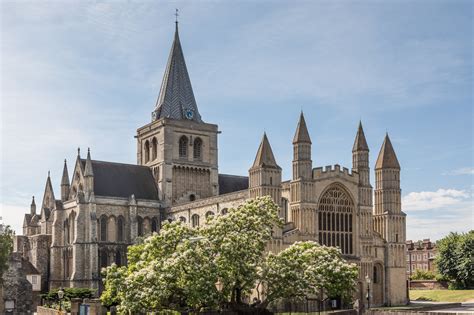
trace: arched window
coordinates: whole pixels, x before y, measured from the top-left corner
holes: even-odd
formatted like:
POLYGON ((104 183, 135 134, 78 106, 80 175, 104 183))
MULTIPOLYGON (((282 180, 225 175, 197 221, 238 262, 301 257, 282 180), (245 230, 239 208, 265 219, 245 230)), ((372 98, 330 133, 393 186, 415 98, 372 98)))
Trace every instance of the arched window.
POLYGON ((213 217, 215 215, 214 212, 210 211, 207 211, 205 217, 206 215, 206 219, 213 217))
POLYGON ((143 219, 141 217, 137 217, 137 232, 138 236, 143 236, 144 234, 143 223, 143 219))
POLYGON ((145 141, 144 151, 145 163, 149 162, 150 158, 150 144, 148 140, 145 141))
POLYGON ((158 144, 157 139, 154 137, 152 141, 152 160, 155 160, 157 158, 158 144))
POLYGON ((377 266, 374 266, 373 269, 373 283, 378 283, 378 272, 377 268, 378 270, 377 266))
POLYGON ((103 214, 100 218, 100 241, 107 241, 107 217, 104 215, 103 214))
POLYGON ((69 216, 69 242, 72 243, 74 242, 75 232, 75 213, 73 212, 71 212, 69 216))
POLYGON ((182 158, 186 158, 187 156, 188 139, 187 137, 183 135, 179 140, 179 157, 182 158))
POLYGON ((182 216, 180 218, 179 216, 179 221, 183 223, 186 223, 186 218, 182 216))
POLYGON ((152 234, 154 232, 158 232, 158 223, 156 218, 153 218, 151 224, 151 230, 152 234))
POLYGON ((105 250, 101 250, 103 251, 100 251, 100 257, 99 255, 100 264, 99 262, 100 268, 104 268, 107 267, 108 263, 108 256, 106 251, 105 250))
POLYGON ((329 246, 338 246, 343 254, 353 254, 352 233, 352 214, 354 211, 354 204, 349 194, 339 185, 332 185, 323 193, 318 206, 318 221, 319 219, 318 227, 323 233, 323 238, 319 240, 321 244, 329 246), (324 236, 327 232, 327 238, 324 236))
POLYGON ((288 222, 288 199, 284 198, 281 199, 282 203, 282 214, 281 214, 283 218, 285 223, 288 222))
POLYGON ((202 140, 199 138, 195 138, 194 143, 193 150, 193 154, 194 160, 202 160, 202 140))
POLYGON ((192 223, 192 227, 199 227, 199 215, 195 214, 191 217, 192 223))
POLYGON ((70 243, 69 222, 67 218, 64 222, 64 227, 63 231, 64 235, 64 244, 67 245, 70 243))
POLYGON ((122 216, 119 216, 117 220, 117 241, 121 242, 124 241, 124 220, 122 216))
POLYGON ((195 201, 196 200, 196 196, 193 194, 192 193, 189 197, 190 202, 191 201, 195 201))
POLYGON ((228 208, 223 208, 221 211, 221 215, 226 215, 228 212, 228 208))
POLYGON ((120 250, 117 250, 115 256, 115 263, 117 266, 121 266, 122 264, 122 256, 120 250))

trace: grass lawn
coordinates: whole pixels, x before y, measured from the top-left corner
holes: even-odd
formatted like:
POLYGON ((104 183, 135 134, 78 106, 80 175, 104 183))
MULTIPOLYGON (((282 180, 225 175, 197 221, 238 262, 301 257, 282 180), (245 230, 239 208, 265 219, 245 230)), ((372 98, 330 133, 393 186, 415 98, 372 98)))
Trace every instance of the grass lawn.
POLYGON ((410 300, 441 302, 465 302, 469 300, 474 300, 474 290, 410 290, 410 300))

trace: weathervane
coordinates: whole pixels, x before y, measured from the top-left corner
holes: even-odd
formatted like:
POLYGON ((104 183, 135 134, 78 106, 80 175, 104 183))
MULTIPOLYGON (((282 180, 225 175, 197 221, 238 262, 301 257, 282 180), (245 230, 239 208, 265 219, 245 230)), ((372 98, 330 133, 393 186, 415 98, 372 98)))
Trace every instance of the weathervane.
POLYGON ((175 23, 178 24, 178 15, 179 17, 178 11, 179 11, 176 7, 175 11, 176 10, 174 15, 175 15, 176 18, 175 23))

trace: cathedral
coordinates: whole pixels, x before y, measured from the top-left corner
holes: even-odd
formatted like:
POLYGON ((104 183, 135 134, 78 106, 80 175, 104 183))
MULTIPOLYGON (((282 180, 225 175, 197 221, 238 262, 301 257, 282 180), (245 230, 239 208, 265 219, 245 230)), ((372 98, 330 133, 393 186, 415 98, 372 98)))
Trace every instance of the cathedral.
POLYGON ((370 175, 369 150, 361 122, 356 132, 352 153, 352 169, 331 165, 323 167, 313 167, 311 153, 311 140, 303 113, 295 124, 296 129, 293 140, 292 178, 288 180, 282 180, 282 171, 272 151, 269 138, 264 133, 247 177, 218 173, 218 125, 205 122, 200 115, 185 62, 176 22, 174 39, 156 104, 151 116, 151 122, 137 129, 137 165, 95 160, 89 149, 85 155, 78 150, 76 161, 69 169, 65 160, 59 189, 56 195, 49 173, 39 210, 33 197, 29 213, 24 215, 23 235, 15 237, 14 251, 19 252, 32 263, 41 274, 41 287, 43 291, 60 287, 87 287, 102 290, 100 269, 110 264, 125 265, 127 248, 136 238, 158 232, 163 220, 178 220, 193 227, 204 224, 206 215, 226 215, 227 210, 255 197, 269 195, 279 207, 285 225, 275 232, 266 250, 277 252, 297 241, 313 240, 325 245, 339 247, 345 259, 359 265, 358 297, 365 302, 368 284, 371 294, 371 305, 398 305, 407 303, 406 264, 405 260, 406 216, 401 209, 400 166, 388 135, 386 134, 375 165, 375 191, 371 184, 370 175))

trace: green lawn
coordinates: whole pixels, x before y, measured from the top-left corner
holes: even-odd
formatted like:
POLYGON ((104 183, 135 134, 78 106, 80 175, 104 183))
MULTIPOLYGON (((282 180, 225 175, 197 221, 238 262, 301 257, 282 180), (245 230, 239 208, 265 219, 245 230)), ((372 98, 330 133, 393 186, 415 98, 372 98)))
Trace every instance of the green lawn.
POLYGON ((474 290, 410 290, 410 300, 414 301, 415 300, 422 301, 447 302, 465 302, 469 300, 474 300, 474 290))

